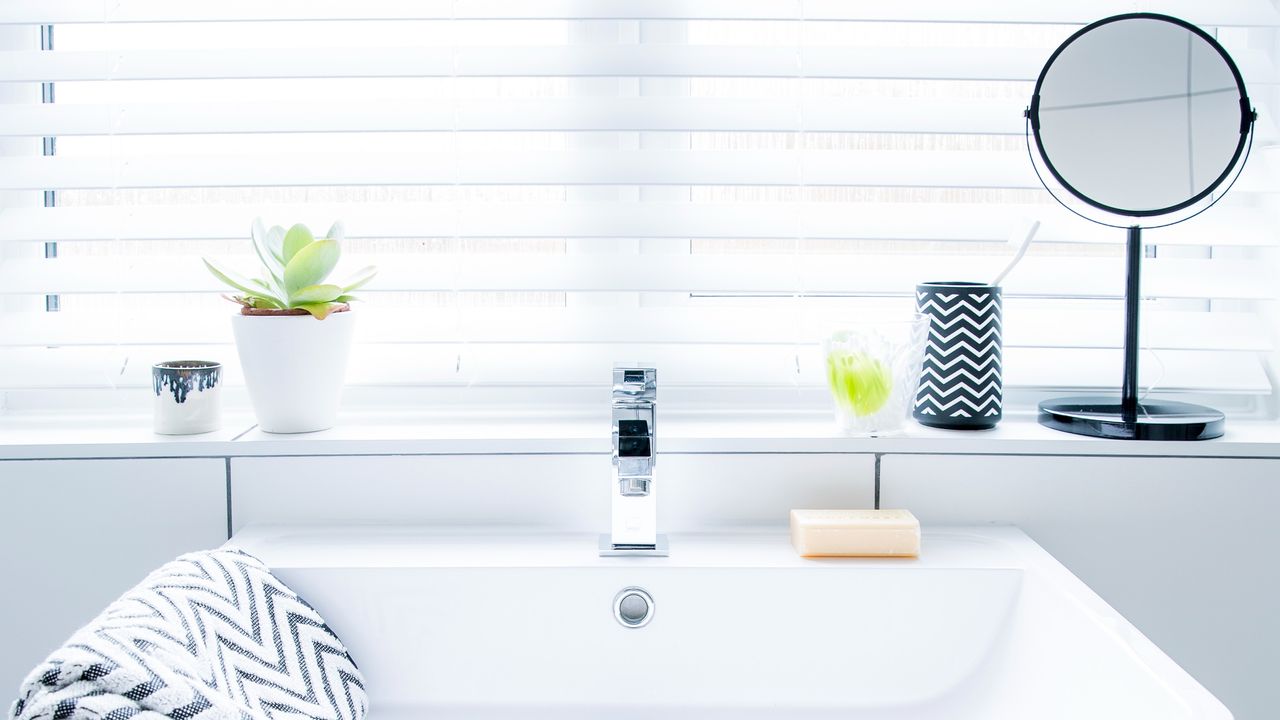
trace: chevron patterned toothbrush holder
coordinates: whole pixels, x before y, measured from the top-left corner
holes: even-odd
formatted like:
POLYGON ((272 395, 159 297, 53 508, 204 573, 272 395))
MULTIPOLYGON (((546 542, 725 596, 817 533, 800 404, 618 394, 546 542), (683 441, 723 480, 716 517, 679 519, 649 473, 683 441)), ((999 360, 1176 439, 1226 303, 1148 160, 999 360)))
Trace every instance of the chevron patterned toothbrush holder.
POLYGON ((947 429, 990 429, 1002 418, 1003 393, 1002 376, 1002 292, 999 286, 970 282, 929 282, 916 286, 917 311, 930 319, 929 335, 925 347, 922 371, 913 406, 913 417, 922 425, 947 429))

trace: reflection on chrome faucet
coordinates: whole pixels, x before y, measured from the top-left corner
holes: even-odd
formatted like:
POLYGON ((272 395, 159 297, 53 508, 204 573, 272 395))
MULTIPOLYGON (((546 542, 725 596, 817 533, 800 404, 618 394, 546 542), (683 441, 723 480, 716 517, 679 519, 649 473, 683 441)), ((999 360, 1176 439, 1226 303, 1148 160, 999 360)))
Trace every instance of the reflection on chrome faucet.
POLYGON ((601 555, 668 555, 666 538, 656 533, 656 368, 619 366, 613 369, 612 398, 612 520, 611 535, 600 536, 601 555))

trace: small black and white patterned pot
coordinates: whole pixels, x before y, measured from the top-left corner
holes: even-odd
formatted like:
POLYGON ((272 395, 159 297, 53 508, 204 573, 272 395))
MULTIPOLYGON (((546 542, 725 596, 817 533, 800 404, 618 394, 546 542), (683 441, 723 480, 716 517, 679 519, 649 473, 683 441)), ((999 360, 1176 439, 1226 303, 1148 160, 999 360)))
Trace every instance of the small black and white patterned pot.
POLYGON ((913 417, 924 426, 952 429, 987 429, 995 426, 1002 417, 1003 390, 1002 381, 1002 298, 1001 287, 971 282, 931 282, 918 285, 916 291, 918 313, 930 318, 929 336, 926 344, 921 376, 913 408, 913 417))
POLYGON ((205 361, 168 361, 153 365, 152 372, 154 399, 154 429, 156 433, 178 435, 210 432, 219 429, 221 418, 221 363, 205 361))

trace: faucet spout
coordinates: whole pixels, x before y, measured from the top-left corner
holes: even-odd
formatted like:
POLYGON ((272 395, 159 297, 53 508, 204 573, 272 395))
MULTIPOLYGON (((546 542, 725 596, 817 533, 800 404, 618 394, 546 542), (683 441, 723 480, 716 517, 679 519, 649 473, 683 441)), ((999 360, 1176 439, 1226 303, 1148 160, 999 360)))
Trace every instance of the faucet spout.
POLYGON ((613 369, 612 404, 612 526, 610 535, 601 537, 601 555, 667 555, 665 538, 656 533, 656 422, 657 388, 655 368, 620 366, 613 369))

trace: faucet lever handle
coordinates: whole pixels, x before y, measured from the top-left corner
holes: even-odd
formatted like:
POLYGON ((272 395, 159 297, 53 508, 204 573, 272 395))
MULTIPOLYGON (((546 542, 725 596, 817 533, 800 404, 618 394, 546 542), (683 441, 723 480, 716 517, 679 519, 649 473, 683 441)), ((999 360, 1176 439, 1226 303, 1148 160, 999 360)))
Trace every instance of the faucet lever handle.
POLYGON ((614 367, 613 372, 613 397, 615 403, 622 401, 656 402, 656 369, 641 367, 614 367))
POLYGON ((652 437, 648 420, 643 419, 618 419, 617 455, 621 458, 648 458, 652 456, 652 437))

